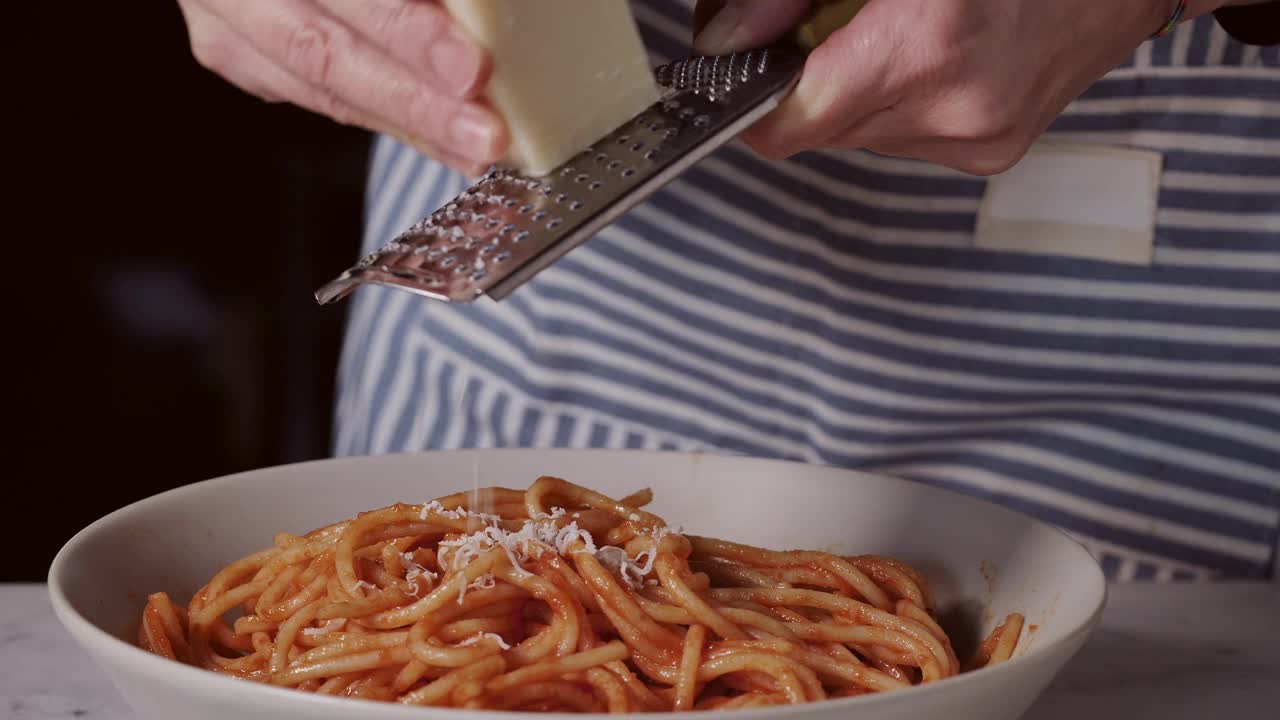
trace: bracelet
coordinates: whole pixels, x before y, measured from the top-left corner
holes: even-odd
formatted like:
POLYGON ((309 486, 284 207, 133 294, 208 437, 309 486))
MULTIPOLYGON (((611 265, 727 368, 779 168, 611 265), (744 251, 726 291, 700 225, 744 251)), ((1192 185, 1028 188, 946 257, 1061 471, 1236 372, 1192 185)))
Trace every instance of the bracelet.
POLYGON ((1175 8, 1170 18, 1164 26, 1150 37, 1153 39, 1164 37, 1176 29, 1182 20, 1187 10, 1188 0, 1178 0, 1175 8))

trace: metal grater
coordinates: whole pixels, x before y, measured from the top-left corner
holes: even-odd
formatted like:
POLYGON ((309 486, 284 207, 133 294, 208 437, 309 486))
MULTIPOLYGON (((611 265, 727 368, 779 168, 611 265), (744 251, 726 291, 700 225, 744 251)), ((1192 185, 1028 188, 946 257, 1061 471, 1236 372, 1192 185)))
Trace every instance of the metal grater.
POLYGON ((804 54, 788 46, 717 56, 696 57, 662 66, 654 72, 663 94, 658 102, 548 175, 533 177, 507 170, 493 170, 466 191, 316 292, 316 300, 322 304, 339 301, 361 284, 390 286, 449 302, 470 302, 483 295, 500 300, 771 111, 790 90, 803 66, 804 54))

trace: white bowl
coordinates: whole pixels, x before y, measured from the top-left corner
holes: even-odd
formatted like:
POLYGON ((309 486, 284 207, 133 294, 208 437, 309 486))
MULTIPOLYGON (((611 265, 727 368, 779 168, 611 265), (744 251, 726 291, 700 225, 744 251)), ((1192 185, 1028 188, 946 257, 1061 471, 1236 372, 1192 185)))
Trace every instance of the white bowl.
POLYGON ((726 456, 626 451, 486 450, 330 460, 264 469, 194 484, 135 503, 96 522, 66 543, 48 574, 52 603, 62 623, 106 672, 142 718, 160 720, 333 720, 449 717, 458 720, 496 713, 418 708, 301 693, 222 676, 148 654, 132 644, 146 594, 164 589, 182 602, 227 562, 270 544, 276 531, 300 532, 398 501, 419 502, 481 484, 524 488, 541 474, 552 474, 618 497, 646 486, 655 490, 654 511, 691 532, 770 547, 893 555, 917 567, 931 580, 943 615, 953 617, 975 637, 984 637, 1007 612, 1022 611, 1030 628, 1013 660, 998 666, 899 691, 784 708, 726 713, 832 719, 856 715, 863 720, 1013 720, 1023 713, 1082 644, 1098 620, 1105 598, 1105 579, 1089 553, 1058 530, 1007 509, 925 485, 820 466, 726 456))

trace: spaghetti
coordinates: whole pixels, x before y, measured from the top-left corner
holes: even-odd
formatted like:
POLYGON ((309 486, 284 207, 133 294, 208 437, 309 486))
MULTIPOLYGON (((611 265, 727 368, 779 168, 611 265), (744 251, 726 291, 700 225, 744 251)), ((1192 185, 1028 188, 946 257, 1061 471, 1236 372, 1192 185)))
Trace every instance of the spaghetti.
MULTIPOLYGON (((916 570, 891 558, 763 549, 680 533, 643 508, 653 499, 647 490, 618 501, 557 478, 541 477, 525 491, 495 488, 445 497, 423 505, 396 504, 298 536, 281 532, 272 547, 231 563, 198 591, 185 609, 160 592, 149 596, 139 630, 139 645, 153 653, 220 673, 302 691, 413 704, 496 710, 619 712, 710 710, 802 703, 898 689, 947 678, 962 671, 949 638, 933 617, 934 603, 926 580, 916 570)), ((1014 613, 994 632, 964 671, 1009 659, 1021 634, 1022 616, 1014 613)))

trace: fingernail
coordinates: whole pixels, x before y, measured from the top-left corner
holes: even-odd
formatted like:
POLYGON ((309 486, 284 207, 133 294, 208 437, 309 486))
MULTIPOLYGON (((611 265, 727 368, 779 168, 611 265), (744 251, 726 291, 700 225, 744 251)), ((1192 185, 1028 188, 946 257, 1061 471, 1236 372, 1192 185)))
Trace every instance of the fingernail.
POLYGON ((694 40, 693 47, 696 52, 709 55, 726 53, 741 49, 733 46, 735 42, 742 43, 745 13, 740 3, 730 0, 708 23, 694 40))
POLYGON ((433 72, 446 86, 461 96, 470 93, 477 83, 484 57, 482 52, 477 48, 455 28, 451 28, 431 42, 430 53, 430 61, 433 72))
POLYGON ((492 117, 482 109, 469 105, 463 105, 449 122, 449 139, 452 144, 451 151, 458 155, 480 162, 490 162, 493 158, 498 138, 498 129, 492 117))

